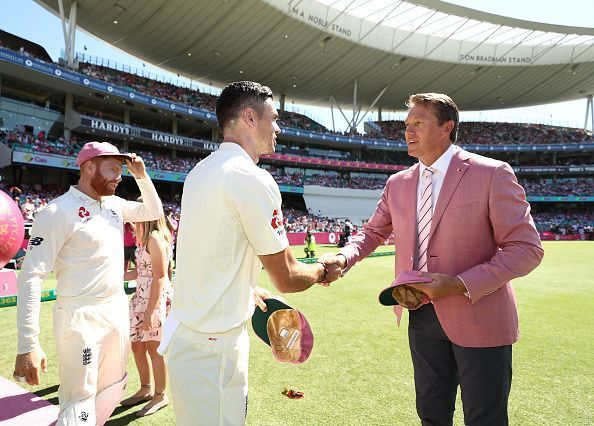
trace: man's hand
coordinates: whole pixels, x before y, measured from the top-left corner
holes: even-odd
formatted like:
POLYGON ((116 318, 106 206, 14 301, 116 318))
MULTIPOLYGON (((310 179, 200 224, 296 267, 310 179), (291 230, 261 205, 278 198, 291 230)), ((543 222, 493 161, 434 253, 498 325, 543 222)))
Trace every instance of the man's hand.
POLYGON ((260 287, 256 287, 254 290, 254 301, 257 307, 258 306, 264 312, 268 311, 267 310, 267 306, 264 300, 270 298, 273 294, 268 290, 264 288, 260 287))
POLYGON ((144 162, 141 157, 140 157, 133 153, 128 154, 132 157, 129 161, 127 158, 126 162, 128 169, 132 176, 136 179, 140 179, 148 177, 146 172, 146 168, 144 162))
POLYGON ((47 372, 47 366, 45 352, 40 348, 28 353, 17 355, 14 370, 13 377, 16 381, 21 382, 25 381, 30 385, 39 385, 40 371, 47 372))
POLYGON ((318 258, 318 262, 322 263, 326 266, 327 274, 326 279, 320 284, 327 287, 331 283, 335 281, 342 276, 342 271, 346 266, 346 260, 343 255, 339 255, 332 253, 326 253, 318 258))
POLYGON ((419 275, 430 278, 434 281, 427 283, 415 283, 407 284, 408 286, 416 289, 426 294, 431 299, 452 295, 464 294, 467 290, 463 282, 460 278, 438 273, 419 272, 419 275))
POLYGON ((325 269, 327 272, 326 278, 325 278, 324 282, 320 283, 321 285, 326 286, 342 277, 342 269, 336 264, 323 264, 325 265, 325 269))
POLYGON ((336 265, 341 269, 345 269, 347 265, 346 264, 346 258, 345 256, 341 254, 331 253, 326 253, 324 254, 318 258, 318 261, 320 261, 327 265, 336 265))

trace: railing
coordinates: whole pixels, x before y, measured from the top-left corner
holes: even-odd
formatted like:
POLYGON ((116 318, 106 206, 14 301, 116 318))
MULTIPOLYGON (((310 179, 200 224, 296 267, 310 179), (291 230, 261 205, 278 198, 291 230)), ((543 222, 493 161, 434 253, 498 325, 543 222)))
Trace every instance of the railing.
MULTIPOLYGON (((157 98, 123 87, 106 83, 58 66, 54 64, 49 64, 34 58, 24 57, 17 52, 0 48, 0 59, 16 64, 77 84, 83 85, 110 95, 115 95, 154 107, 175 111, 179 113, 201 118, 216 123, 216 117, 212 112, 157 98)), ((406 151, 407 147, 404 141, 343 136, 332 133, 324 133, 292 128, 282 127, 281 130, 283 134, 303 141, 314 140, 321 142, 350 144, 354 147, 359 146, 377 147, 397 151, 406 151)), ((559 143, 544 145, 460 145, 465 149, 478 152, 547 152, 560 151, 565 152, 594 151, 594 143, 559 143)))

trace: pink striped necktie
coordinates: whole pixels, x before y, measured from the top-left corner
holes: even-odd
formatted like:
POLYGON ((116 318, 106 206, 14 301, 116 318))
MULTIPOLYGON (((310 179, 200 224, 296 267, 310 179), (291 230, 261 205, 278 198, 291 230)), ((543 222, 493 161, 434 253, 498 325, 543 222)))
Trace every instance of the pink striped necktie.
POLYGON ((427 252, 433 212, 432 207, 432 179, 434 170, 430 168, 426 168, 423 173, 422 194, 418 202, 421 207, 420 208, 418 216, 417 231, 418 235, 418 245, 417 270, 422 271, 428 271, 427 266, 428 257, 427 252))
MULTIPOLYGON (((421 198, 416 202, 421 206, 418 214, 417 231, 418 236, 417 267, 416 269, 420 271, 427 271, 427 252, 433 212, 432 207, 432 178, 434 173, 434 169, 426 168, 423 173, 422 178, 422 192, 421 198)), ((399 326, 403 311, 402 305, 396 305, 392 308, 396 316, 397 325, 399 326)))

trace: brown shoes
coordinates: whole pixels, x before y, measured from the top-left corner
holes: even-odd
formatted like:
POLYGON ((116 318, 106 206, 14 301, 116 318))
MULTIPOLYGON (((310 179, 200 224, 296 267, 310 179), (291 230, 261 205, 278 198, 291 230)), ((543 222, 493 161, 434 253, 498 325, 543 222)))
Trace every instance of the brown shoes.
POLYGON ((167 397, 164 392, 162 393, 155 393, 154 397, 140 410, 136 414, 137 417, 143 417, 151 415, 155 413, 169 404, 169 401, 167 397))
POLYGON ((141 385, 141 389, 132 396, 125 399, 119 403, 123 406, 133 406, 138 404, 142 402, 151 401, 154 395, 152 391, 151 392, 152 384, 146 385, 141 385))

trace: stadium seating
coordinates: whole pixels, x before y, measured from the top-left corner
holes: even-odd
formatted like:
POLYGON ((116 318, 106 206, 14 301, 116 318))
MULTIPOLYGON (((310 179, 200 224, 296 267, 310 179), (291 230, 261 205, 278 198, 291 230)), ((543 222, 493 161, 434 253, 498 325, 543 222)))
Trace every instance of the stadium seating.
MULTIPOLYGON (((541 124, 507 123, 479 122, 461 122, 459 127, 457 143, 461 145, 517 145, 549 144, 594 143, 594 138, 581 129, 558 127, 541 124)), ((405 125, 403 121, 382 121, 377 123, 381 128, 383 137, 394 140, 404 140, 405 125)))

